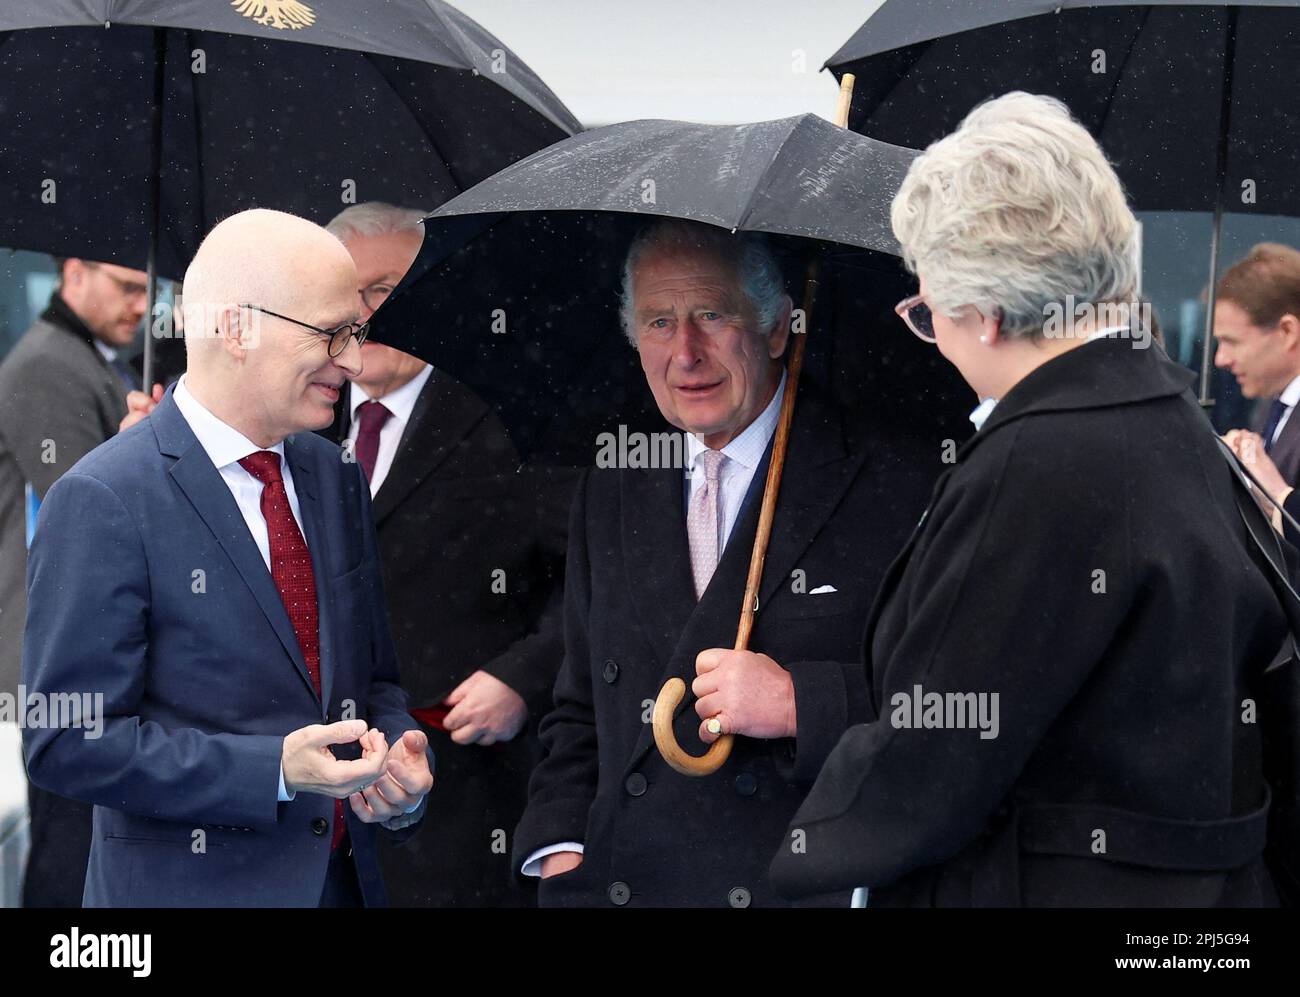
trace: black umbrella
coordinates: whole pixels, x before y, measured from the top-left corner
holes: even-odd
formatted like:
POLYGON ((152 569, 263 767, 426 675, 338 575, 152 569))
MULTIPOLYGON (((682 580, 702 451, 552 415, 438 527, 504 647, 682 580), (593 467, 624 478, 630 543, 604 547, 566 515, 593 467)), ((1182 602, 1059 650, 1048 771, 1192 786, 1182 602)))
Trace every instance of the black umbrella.
MULTIPOLYGON (((149 270, 151 317, 156 274, 180 277, 203 235, 221 218, 248 207, 272 207, 323 221, 350 203, 378 200, 431 208, 537 149, 579 130, 580 125, 535 74, 491 34, 442 0, 218 0, 179 3, 162 0, 49 0, 40 4, 8 4, 0 15, 0 175, 5 198, 0 211, 0 245, 106 260, 149 270)), ((147 368, 153 337, 145 336, 147 368)))
MULTIPOLYGON (((915 153, 865 138, 810 115, 739 126, 709 126, 657 120, 629 122, 583 133, 531 156, 443 206, 427 221, 425 245, 403 284, 373 318, 374 338, 423 357, 469 385, 497 406, 523 452, 591 464, 601 431, 621 423, 630 433, 665 425, 652 409, 636 355, 619 330, 617 299, 623 259, 633 234, 653 218, 685 218, 731 230, 769 233, 787 262, 796 304, 809 260, 815 260, 823 290, 814 309, 805 290, 803 308, 815 329, 794 337, 786 402, 793 402, 802 343, 808 342, 809 368, 857 410, 895 418, 913 435, 945 423, 960 393, 934 354, 902 328, 891 307, 913 287, 894 255, 898 250, 888 225, 888 207, 915 153)), ((656 739, 670 765, 697 775, 696 760, 664 748, 676 700, 660 695, 656 739)), ((749 577, 756 588, 761 560, 764 513, 749 577)), ((738 646, 746 645, 753 601, 746 596, 738 646)), ((782 434, 778 428, 772 465, 779 485, 782 434)), ((776 494, 770 477, 764 510, 776 494)), ((712 767, 726 754, 709 750, 712 767)))
POLYGON ((1140 4, 1115 0, 887 0, 826 64, 837 76, 851 72, 857 79, 849 127, 883 140, 920 148, 953 130, 968 111, 984 99, 1019 89, 1061 98, 1105 148, 1135 205, 1144 210, 1213 210, 1209 290, 1201 373, 1201 400, 1208 405, 1215 288, 1222 214, 1226 211, 1300 215, 1300 82, 1293 68, 1300 63, 1300 10, 1292 0, 1258 0, 1228 5, 1219 0, 1160 0, 1140 4))

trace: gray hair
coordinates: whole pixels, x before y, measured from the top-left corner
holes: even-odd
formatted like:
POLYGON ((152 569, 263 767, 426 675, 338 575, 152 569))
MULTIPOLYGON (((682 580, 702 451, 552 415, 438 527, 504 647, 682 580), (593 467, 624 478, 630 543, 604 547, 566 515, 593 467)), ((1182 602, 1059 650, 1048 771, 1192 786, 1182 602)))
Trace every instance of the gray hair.
POLYGON ((1010 337, 1037 338, 1044 334, 1045 316, 1072 297, 1076 302, 1098 304, 1131 300, 1136 294, 1136 222, 1118 178, 1095 140, 1057 99, 1015 91, 977 106, 953 133, 929 146, 913 163, 892 204, 891 222, 909 270, 924 277, 931 307, 955 318, 969 304, 987 315, 1001 315, 1003 332, 1010 337))
POLYGON ((405 208, 378 201, 372 201, 349 206, 332 218, 325 227, 333 235, 341 241, 359 237, 383 235, 411 230, 423 231, 421 222, 428 212, 417 209, 405 208))
POLYGON ((766 238, 760 233, 745 232, 731 233, 708 224, 678 219, 667 219, 652 223, 635 236, 625 259, 620 297, 620 318, 623 332, 633 346, 637 346, 634 318, 633 285, 636 268, 648 253, 679 249, 702 250, 716 255, 734 266, 741 290, 757 317, 760 333, 769 337, 790 301, 786 291, 783 274, 766 238))

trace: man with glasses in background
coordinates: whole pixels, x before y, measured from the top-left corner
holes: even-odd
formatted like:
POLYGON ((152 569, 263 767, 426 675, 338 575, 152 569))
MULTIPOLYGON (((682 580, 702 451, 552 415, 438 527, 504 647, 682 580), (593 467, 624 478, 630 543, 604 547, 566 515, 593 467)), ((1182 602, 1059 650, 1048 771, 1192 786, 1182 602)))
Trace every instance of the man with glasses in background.
MULTIPOLYGON (((59 281, 47 307, 0 366, 0 691, 16 696, 21 662, 29 517, 53 483, 84 455, 116 433, 126 409, 126 394, 138 386, 135 373, 119 354, 133 342, 146 309, 146 275, 140 271, 108 263, 71 258, 58 261, 59 281)), ((24 906, 80 907, 91 829, 91 806, 29 786, 31 848, 24 878, 24 906)))
MULTIPOLYGON (((406 906, 517 906, 533 902, 533 887, 512 877, 505 837, 523 813, 528 778, 537 755, 536 724, 546 709, 563 650, 558 615, 567 513, 576 472, 524 466, 501 421, 478 395, 419 358, 380 343, 366 342, 361 351, 362 369, 341 397, 330 436, 345 446, 367 476, 373 500, 390 620, 405 692, 439 759, 438 790, 431 802, 434 814, 410 841, 397 845, 380 840, 380 857, 392 904, 406 906)), ((357 306, 364 322, 388 299, 415 258, 423 240, 422 212, 372 201, 345 209, 326 226, 348 249, 357 267, 357 306)))

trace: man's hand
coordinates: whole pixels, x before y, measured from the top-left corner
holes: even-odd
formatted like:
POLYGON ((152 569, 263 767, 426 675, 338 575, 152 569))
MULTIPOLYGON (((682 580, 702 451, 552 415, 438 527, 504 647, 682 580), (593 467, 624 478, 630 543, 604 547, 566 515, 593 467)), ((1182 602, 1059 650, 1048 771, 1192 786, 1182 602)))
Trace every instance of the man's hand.
POLYGON ((1223 436, 1224 441, 1251 471, 1266 491, 1280 501, 1285 500, 1284 492, 1289 492, 1290 487, 1266 451, 1264 442, 1258 434, 1244 430, 1232 430, 1223 436))
POLYGON ((696 699, 695 710, 702 719, 699 736, 704 743, 711 743, 723 734, 736 734, 759 738, 793 737, 796 733, 796 709, 793 683, 789 672, 767 655, 719 648, 703 650, 696 657, 697 676, 691 686, 696 699), (706 725, 708 720, 715 717, 721 724, 720 734, 709 733, 706 725))
POLYGON ((388 830, 399 830, 421 819, 423 806, 411 813, 405 813, 430 791, 433 781, 426 752, 428 739, 422 731, 409 730, 389 749, 381 732, 372 729, 362 740, 363 756, 384 757, 382 773, 378 779, 349 797, 353 812, 365 823, 382 823, 388 830))
POLYGON ((540 874, 543 880, 559 874, 573 870, 582 864, 583 854, 578 852, 564 851, 549 854, 542 859, 540 874))
POLYGON ((164 394, 164 389, 161 384, 155 383, 152 393, 152 397, 141 391, 130 391, 126 398, 128 412, 119 423, 119 433, 125 430, 148 416, 162 399, 164 394))
POLYGON ((326 725, 311 725, 292 732, 284 738, 281 763, 286 790, 291 794, 301 791, 315 793, 341 799, 372 783, 384 773, 385 751, 366 750, 377 731, 369 732, 364 720, 349 720, 326 725), (336 758, 330 749, 331 745, 349 743, 360 740, 363 747, 363 758, 354 760, 341 760, 336 758))
POLYGON ((443 721, 454 742, 461 745, 476 744, 484 746, 514 738, 527 722, 527 707, 522 697, 502 681, 480 669, 474 672, 448 695, 444 702, 452 708, 443 721))

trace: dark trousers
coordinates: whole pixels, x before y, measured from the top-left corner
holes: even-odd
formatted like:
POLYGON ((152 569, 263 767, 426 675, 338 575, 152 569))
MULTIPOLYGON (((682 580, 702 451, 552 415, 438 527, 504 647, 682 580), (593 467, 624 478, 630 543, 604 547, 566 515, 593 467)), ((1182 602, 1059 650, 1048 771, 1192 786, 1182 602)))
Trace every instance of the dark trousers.
POLYGON ((22 903, 24 907, 81 908, 84 885, 92 838, 92 805, 53 794, 29 783, 30 833, 30 850, 24 876, 22 903))

